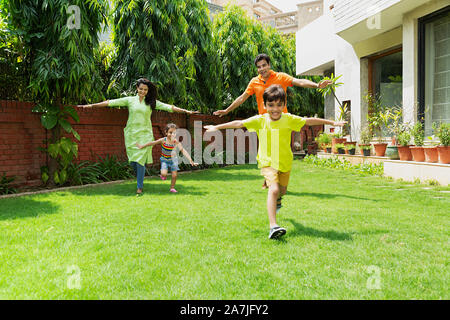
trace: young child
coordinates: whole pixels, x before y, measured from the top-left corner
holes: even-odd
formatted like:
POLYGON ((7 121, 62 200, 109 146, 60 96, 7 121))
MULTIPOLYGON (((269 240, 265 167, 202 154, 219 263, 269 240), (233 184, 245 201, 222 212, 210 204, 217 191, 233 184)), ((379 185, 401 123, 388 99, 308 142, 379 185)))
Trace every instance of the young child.
POLYGON ((286 103, 286 94, 282 86, 278 85, 272 85, 265 90, 263 95, 264 105, 267 113, 249 118, 245 120, 238 120, 214 126, 205 126, 206 131, 214 131, 222 129, 246 127, 248 131, 254 131, 258 133, 259 145, 257 158, 259 167, 268 187, 267 208, 270 226, 269 239, 275 239, 281 237, 286 233, 286 229, 279 226, 276 222, 276 214, 281 207, 281 202, 282 196, 286 193, 293 160, 293 155, 291 149, 291 131, 300 131, 305 124, 310 126, 326 124, 337 126, 343 126, 346 122, 338 122, 316 118, 304 118, 288 113, 283 113, 286 103))
POLYGON ((176 155, 179 148, 182 152, 189 161, 192 166, 197 166, 198 163, 193 162, 190 156, 187 152, 182 146, 182 144, 175 139, 176 135, 177 126, 172 123, 168 123, 165 129, 165 135, 167 136, 158 140, 149 142, 143 145, 137 143, 136 146, 140 149, 150 146, 153 146, 158 144, 162 144, 162 155, 160 159, 161 163, 161 174, 160 176, 162 180, 165 180, 169 170, 171 170, 172 176, 171 183, 170 192, 177 193, 175 187, 174 189, 177 178, 177 172, 179 169, 178 164, 178 160, 176 155))

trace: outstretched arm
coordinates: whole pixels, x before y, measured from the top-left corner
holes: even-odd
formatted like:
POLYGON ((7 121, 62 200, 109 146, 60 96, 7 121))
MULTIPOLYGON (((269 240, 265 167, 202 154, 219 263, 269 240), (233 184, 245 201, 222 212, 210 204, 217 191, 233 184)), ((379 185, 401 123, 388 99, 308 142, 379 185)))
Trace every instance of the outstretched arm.
POLYGON ((183 148, 181 143, 179 142, 178 141, 177 147, 181 150, 183 154, 189 161, 192 166, 198 166, 198 163, 194 162, 193 161, 190 156, 188 152, 183 148))
POLYGON ((141 145, 138 143, 136 143, 136 146, 140 149, 150 146, 155 146, 153 145, 161 144, 163 142, 164 138, 160 138, 162 139, 157 139, 159 140, 149 142, 143 145, 141 145))
POLYGON ((306 122, 305 125, 311 126, 327 124, 326 125, 338 126, 340 127, 344 126, 347 122, 348 121, 336 121, 328 120, 320 118, 305 118, 306 122))
POLYGON ((293 85, 295 86, 307 88, 313 88, 320 89, 324 88, 332 83, 330 80, 323 80, 318 83, 305 79, 298 79, 294 78, 292 82, 293 85))
POLYGON ((197 111, 192 111, 184 109, 174 106, 172 106, 172 108, 173 112, 182 113, 193 114, 197 114, 201 112, 197 111))
POLYGON ((223 129, 234 129, 243 128, 244 126, 243 121, 239 120, 235 120, 235 121, 230 122, 217 125, 216 126, 212 125, 207 125, 203 127, 206 129, 206 132, 212 132, 217 131, 223 129))
POLYGON ((223 110, 218 110, 213 113, 215 115, 217 115, 221 117, 227 114, 235 109, 244 103, 250 96, 250 95, 245 92, 235 100, 227 109, 223 110))
POLYGON ((107 107, 109 104, 109 100, 104 101, 99 103, 94 104, 78 105, 77 106, 77 107, 84 108, 94 108, 107 107))

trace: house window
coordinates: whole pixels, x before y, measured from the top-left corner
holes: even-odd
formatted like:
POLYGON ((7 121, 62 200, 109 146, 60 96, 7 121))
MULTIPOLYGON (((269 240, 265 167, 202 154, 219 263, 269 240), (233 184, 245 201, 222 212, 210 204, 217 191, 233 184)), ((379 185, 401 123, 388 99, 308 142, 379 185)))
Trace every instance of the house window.
POLYGON ((400 48, 381 54, 369 58, 369 88, 370 92, 373 96, 378 97, 383 105, 388 107, 401 106, 402 100, 402 49, 400 48))
POLYGON ((444 9, 423 18, 419 20, 419 86, 418 90, 419 96, 419 117, 424 119, 425 129, 425 135, 432 135, 432 124, 435 122, 441 122, 450 123, 450 5, 444 9))
MULTIPOLYGON (((380 105, 389 109, 402 106, 402 95, 403 91, 402 84, 402 48, 399 48, 378 54, 368 58, 368 64, 369 94, 373 97, 379 99, 380 105)), ((382 136, 391 136, 392 134, 387 128, 383 128, 382 136)))

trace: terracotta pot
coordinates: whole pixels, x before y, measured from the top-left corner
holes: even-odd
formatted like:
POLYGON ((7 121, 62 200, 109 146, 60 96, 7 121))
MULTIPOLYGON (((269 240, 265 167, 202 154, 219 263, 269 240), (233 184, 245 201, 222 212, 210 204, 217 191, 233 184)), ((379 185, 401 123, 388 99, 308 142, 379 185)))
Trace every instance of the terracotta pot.
POLYGON ((397 146, 400 160, 405 161, 411 161, 412 159, 412 155, 409 146, 397 146))
POLYGON ((410 148, 413 160, 414 161, 418 162, 422 162, 425 161, 425 157, 424 148, 421 146, 411 146, 410 148))
POLYGON ((448 164, 450 163, 450 146, 439 146, 437 147, 439 159, 439 163, 448 164))
POLYGON ((346 142, 346 138, 332 138, 332 153, 336 154, 338 153, 336 147, 335 149, 335 145, 340 143, 344 143, 346 142))
POLYGON ((424 148, 425 154, 425 161, 431 163, 439 162, 438 161, 438 154, 437 147, 426 147, 424 148))
POLYGON ((376 143, 374 144, 373 144, 375 151, 375 155, 381 157, 383 157, 385 154, 387 146, 387 143, 376 143))

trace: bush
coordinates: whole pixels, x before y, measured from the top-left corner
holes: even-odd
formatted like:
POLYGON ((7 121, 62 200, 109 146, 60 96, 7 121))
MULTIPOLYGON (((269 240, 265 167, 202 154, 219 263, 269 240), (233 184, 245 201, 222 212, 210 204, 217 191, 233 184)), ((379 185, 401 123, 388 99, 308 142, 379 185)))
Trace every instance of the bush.
POLYGON ((361 175, 368 175, 383 176, 384 172, 384 167, 383 163, 377 164, 365 163, 363 164, 353 165, 348 161, 344 159, 341 160, 337 157, 322 159, 314 155, 308 155, 302 160, 307 163, 322 167, 328 168, 339 169, 347 171, 361 175))
POLYGON ((433 128, 435 135, 439 138, 440 142, 441 145, 445 146, 449 146, 450 144, 450 123, 441 123, 438 125, 435 123, 433 123, 433 128))
POLYGON ((12 187, 11 184, 15 179, 15 177, 7 177, 5 173, 3 173, 0 180, 0 195, 11 194, 16 193, 17 191, 17 189, 12 187))

